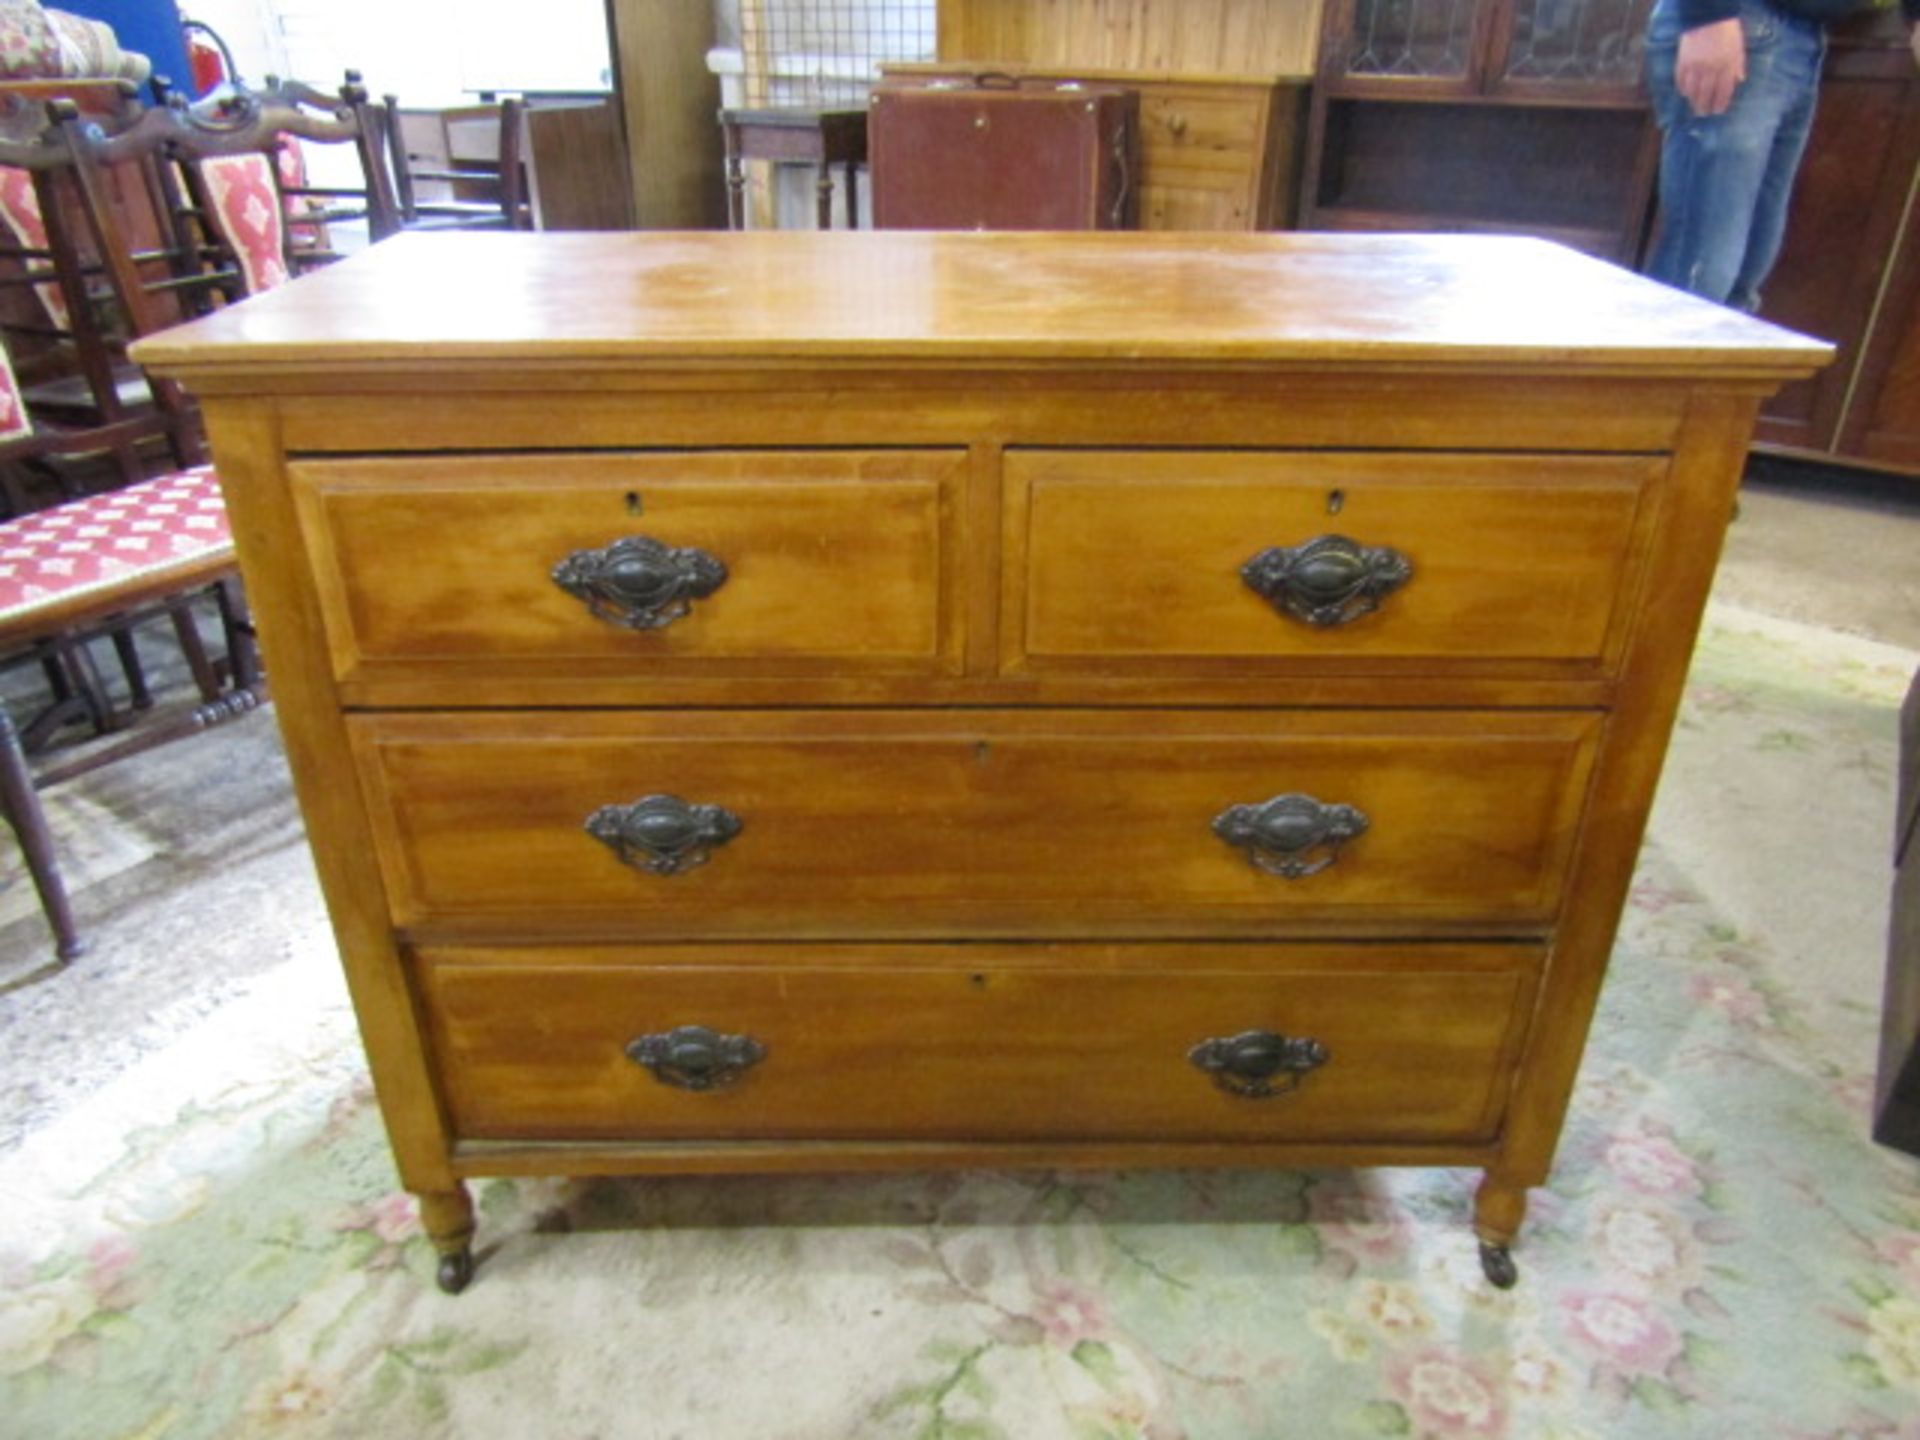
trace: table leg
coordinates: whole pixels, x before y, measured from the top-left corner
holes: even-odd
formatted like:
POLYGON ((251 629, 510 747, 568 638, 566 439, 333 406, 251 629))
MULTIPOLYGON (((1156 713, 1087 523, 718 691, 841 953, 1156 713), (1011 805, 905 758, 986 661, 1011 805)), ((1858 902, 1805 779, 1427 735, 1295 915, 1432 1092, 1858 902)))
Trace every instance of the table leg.
POLYGON ((846 186, 846 211, 849 229, 859 229, 858 177, 858 167, 856 162, 848 161, 845 166, 846 186))
POLYGON ((5 712, 0 710, 0 805, 18 838, 27 867, 55 937, 57 955, 63 960, 75 958, 84 950, 58 869, 52 838, 14 724, 5 712))
POLYGON ((833 183, 830 164, 823 162, 818 167, 816 184, 817 198, 817 220, 819 229, 824 230, 831 228, 833 183))
POLYGON ((1511 1247, 1525 1216, 1528 1186, 1489 1170, 1484 1173, 1475 1197, 1475 1226, 1483 1269, 1490 1283, 1501 1289, 1511 1288, 1517 1281, 1517 1270, 1511 1255, 1511 1247))
POLYGON ((734 133, 730 127, 726 130, 725 147, 725 161, 729 228, 736 231, 745 229, 745 179, 744 168, 734 133))
POLYGON ((442 1290, 450 1294, 460 1293, 472 1279, 474 1265, 471 1245, 475 1222, 471 1196, 464 1183, 457 1182, 447 1191, 415 1191, 421 1224, 439 1255, 437 1282, 442 1290))

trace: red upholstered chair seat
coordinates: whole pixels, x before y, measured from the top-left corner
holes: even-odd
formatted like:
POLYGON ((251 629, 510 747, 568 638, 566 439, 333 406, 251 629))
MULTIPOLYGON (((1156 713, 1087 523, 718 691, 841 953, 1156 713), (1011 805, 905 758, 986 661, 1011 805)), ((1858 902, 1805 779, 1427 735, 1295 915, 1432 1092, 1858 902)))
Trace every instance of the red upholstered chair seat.
POLYGON ((52 619, 83 615, 98 603, 121 609, 139 595, 165 592, 193 584, 200 574, 228 569, 234 563, 231 533, 213 467, 203 465, 33 512, 0 525, 0 634, 24 625, 40 630, 52 619))

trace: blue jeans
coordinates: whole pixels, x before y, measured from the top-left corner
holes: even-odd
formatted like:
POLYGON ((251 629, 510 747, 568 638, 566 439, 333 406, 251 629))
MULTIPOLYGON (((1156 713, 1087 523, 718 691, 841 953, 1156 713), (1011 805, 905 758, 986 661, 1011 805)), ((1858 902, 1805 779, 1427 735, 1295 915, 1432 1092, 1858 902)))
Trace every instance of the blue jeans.
POLYGON ((1673 71, 1681 32, 1675 0, 1658 0, 1649 22, 1646 48, 1649 85, 1656 119, 1663 133, 1659 187, 1660 235, 1645 272, 1653 278, 1750 313, 1758 308, 1760 288, 1778 257, 1791 190, 1812 123, 1826 32, 1818 23, 1782 13, 1760 0, 1742 0, 1740 18, 1746 44, 1747 78, 1738 86, 1729 110, 1717 116, 1697 116, 1675 88, 1673 71))

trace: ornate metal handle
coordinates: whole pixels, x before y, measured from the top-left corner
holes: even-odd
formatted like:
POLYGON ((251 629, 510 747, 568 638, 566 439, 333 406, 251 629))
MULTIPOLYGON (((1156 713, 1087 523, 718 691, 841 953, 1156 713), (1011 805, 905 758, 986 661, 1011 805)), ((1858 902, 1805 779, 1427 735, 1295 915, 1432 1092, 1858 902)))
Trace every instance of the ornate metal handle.
POLYGON ((625 805, 606 805, 597 810, 585 821, 586 832, 612 849, 623 863, 656 875, 678 875, 707 861, 712 848, 723 845, 742 831, 741 817, 719 806, 690 804, 674 795, 655 794, 625 805))
POLYGON ((750 1068, 766 1058, 767 1048, 751 1036, 723 1034, 704 1026, 693 1025, 635 1037, 624 1049, 629 1058, 649 1071, 660 1083, 692 1091, 708 1091, 732 1085, 750 1068))
POLYGON ((1320 628, 1346 624, 1377 609, 1382 599, 1405 584, 1412 577, 1412 564, 1404 554, 1390 548, 1367 546, 1341 535, 1322 535, 1297 546, 1265 549, 1242 566, 1241 575, 1246 584, 1283 614, 1320 628))
POLYGON ((597 549, 573 552, 553 567, 552 578, 562 589, 585 602, 593 615, 611 624, 634 629, 658 629, 688 614, 691 600, 709 597, 727 580, 728 570, 720 559, 697 548, 674 548, 648 536, 631 536, 597 549))
POLYGON ((1330 1061, 1329 1050, 1318 1040, 1305 1037, 1290 1037, 1267 1030, 1249 1030, 1234 1036, 1205 1039, 1190 1050, 1187 1058, 1198 1068, 1212 1076, 1217 1087, 1236 1096, 1255 1099, 1271 1098, 1297 1090, 1306 1074, 1330 1061))
POLYGON ((1343 844, 1368 830, 1369 818, 1354 806, 1325 804, 1306 794, 1287 793, 1257 805, 1235 805, 1220 813, 1212 822, 1212 831, 1228 844, 1244 849, 1250 862, 1261 871, 1291 880, 1315 875, 1334 863, 1343 844))

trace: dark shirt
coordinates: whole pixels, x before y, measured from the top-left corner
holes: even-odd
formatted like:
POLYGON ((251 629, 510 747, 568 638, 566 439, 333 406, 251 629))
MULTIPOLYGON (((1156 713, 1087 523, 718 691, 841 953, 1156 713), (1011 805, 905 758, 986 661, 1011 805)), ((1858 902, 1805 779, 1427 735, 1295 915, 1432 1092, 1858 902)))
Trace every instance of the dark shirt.
MULTIPOLYGON (((1767 0, 1777 9, 1785 13, 1816 21, 1823 24, 1871 8, 1857 0, 1767 0)), ((1734 17, 1740 11, 1740 0, 1677 0, 1682 28, 1688 30, 1734 17)), ((1901 0, 1902 8, 1909 22, 1920 22, 1920 0, 1901 0)))

